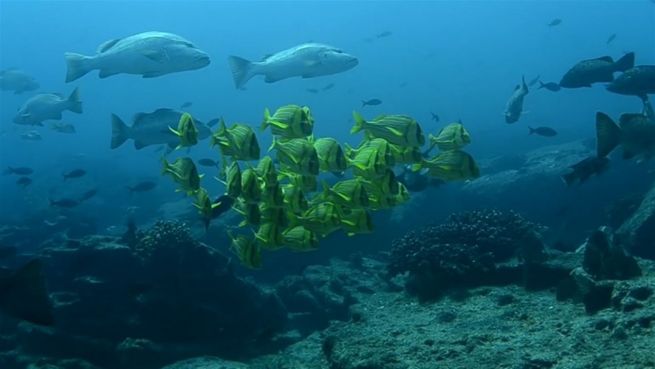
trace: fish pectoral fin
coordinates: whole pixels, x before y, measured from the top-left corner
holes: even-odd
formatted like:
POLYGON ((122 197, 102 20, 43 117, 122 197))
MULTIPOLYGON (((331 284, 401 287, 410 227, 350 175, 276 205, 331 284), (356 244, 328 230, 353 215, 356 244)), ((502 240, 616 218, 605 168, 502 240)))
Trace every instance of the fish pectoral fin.
POLYGON ((396 136, 401 137, 403 136, 403 133, 396 129, 391 127, 387 127, 387 128, 390 132, 396 136))
POLYGON ((168 60, 168 56, 164 49, 148 49, 143 52, 143 55, 147 58, 153 61, 160 63, 162 63, 168 60))
POLYGON ((268 83, 272 83, 285 79, 286 77, 266 74, 265 77, 265 82, 268 83))
POLYGON ((169 126, 168 128, 170 132, 171 132, 177 136, 181 136, 181 133, 178 131, 169 126))
POLYGON ((99 78, 103 79, 117 74, 119 73, 117 72, 107 70, 100 70, 99 74, 99 78))
POLYGON ((142 76, 142 78, 152 78, 161 76, 167 74, 164 72, 147 72, 149 73, 144 73, 142 76))
POLYGON ((97 48, 96 52, 98 53, 102 53, 107 51, 111 48, 122 39, 119 38, 117 39, 115 39, 109 40, 103 43, 97 48))
POLYGON ((271 120, 271 121, 266 122, 269 124, 282 129, 288 129, 289 127, 289 125, 285 123, 280 122, 271 120))

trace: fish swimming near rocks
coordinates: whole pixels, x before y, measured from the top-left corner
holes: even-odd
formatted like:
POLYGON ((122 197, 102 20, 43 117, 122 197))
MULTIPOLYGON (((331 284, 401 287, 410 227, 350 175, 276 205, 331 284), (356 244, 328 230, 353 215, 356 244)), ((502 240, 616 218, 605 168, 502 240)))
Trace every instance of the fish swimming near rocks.
POLYGON ((601 174, 606 171, 609 165, 609 159, 605 157, 591 156, 569 167, 572 171, 561 176, 562 179, 568 187, 577 182, 582 183, 589 179, 592 176, 601 174))
POLYGON ((640 66, 636 66, 627 70, 616 78, 607 86, 607 90, 614 93, 625 95, 632 95, 641 97, 643 99, 649 94, 655 94, 655 65, 644 65, 640 66))
POLYGON ((5 91, 14 91, 14 94, 19 94, 30 91, 37 90, 40 86, 38 82, 30 75, 18 69, 9 69, 0 71, 0 90, 5 91))
POLYGON ((42 268, 42 263, 38 260, 34 260, 29 262, 17 271, 13 271, 4 268, 0 268, 0 312, 17 319, 26 321, 37 325, 50 326, 54 324, 54 317, 52 309, 52 305, 46 289, 42 268))
POLYGON ((559 84, 561 87, 568 88, 590 87, 593 83, 606 82, 612 82, 614 79, 614 73, 626 71, 634 66, 634 62, 635 54, 631 52, 626 54, 615 62, 610 56, 604 56, 599 58, 584 60, 576 64, 564 74, 559 84))
POLYGON ((62 174, 64 180, 67 180, 73 178, 79 178, 87 174, 86 170, 82 169, 75 169, 73 170, 62 174))
POLYGON ((137 193, 150 191, 154 189, 157 185, 155 182, 151 181, 142 181, 133 186, 128 186, 127 189, 128 189, 130 193, 137 193))
POLYGON ((510 124, 518 121, 522 113, 523 107, 524 98, 529 92, 528 87, 523 76, 521 84, 516 86, 514 92, 511 96, 507 102, 505 112, 505 121, 510 124))
POLYGON ((535 134, 541 136, 548 137, 552 137, 558 135, 557 131, 549 127, 539 127, 535 128, 529 127, 529 133, 530 135, 535 134))
POLYGON ((66 82, 71 82, 83 76, 93 70, 99 70, 99 77, 103 78, 122 73, 140 75, 144 78, 151 78, 177 72, 200 69, 210 64, 210 58, 205 52, 197 48, 193 43, 178 35, 170 33, 153 31, 141 33, 118 39, 113 39, 100 44, 94 57, 69 52, 65 53, 67 68, 66 82))
POLYGON ((292 77, 312 78, 340 73, 353 68, 359 63, 357 58, 334 47, 317 43, 306 43, 276 53, 265 58, 259 62, 253 62, 237 56, 229 56, 228 60, 232 73, 236 89, 242 89, 248 80, 257 75, 265 75, 265 83, 272 83, 292 77))
POLYGON ((55 93, 39 94, 26 101, 19 110, 17 114, 13 119, 13 123, 24 125, 32 125, 43 126, 43 121, 48 120, 61 120, 62 116, 62 112, 67 110, 78 114, 82 114, 82 103, 80 100, 78 87, 66 98, 60 94, 55 93))
MULTIPOLYGON (((111 149, 117 148, 129 139, 134 140, 134 147, 138 150, 151 145, 165 144, 174 149, 180 142, 180 138, 169 129, 177 126, 183 114, 183 112, 167 108, 161 108, 149 113, 138 113, 134 116, 132 125, 128 126, 116 115, 112 113, 111 120, 112 128, 111 149)), ((198 139, 202 140, 207 138, 212 134, 207 125, 197 120, 193 120, 198 131, 198 139)))
POLYGON ((5 175, 9 175, 14 174, 18 175, 23 176, 31 175, 34 171, 32 168, 26 167, 9 167, 2 173, 5 175))
POLYGON ((655 123, 646 115, 642 113, 625 113, 620 116, 618 126, 606 113, 598 112, 596 116, 597 154, 600 157, 609 155, 616 147, 621 146, 623 150, 623 159, 631 159, 638 156, 649 159, 655 156, 655 123))

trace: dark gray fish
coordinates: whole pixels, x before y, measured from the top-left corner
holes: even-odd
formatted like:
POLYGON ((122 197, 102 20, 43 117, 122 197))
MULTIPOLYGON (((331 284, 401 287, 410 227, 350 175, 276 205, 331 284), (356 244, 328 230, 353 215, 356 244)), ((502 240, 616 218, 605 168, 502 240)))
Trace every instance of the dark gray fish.
POLYGON ((33 169, 28 167, 9 167, 2 173, 5 175, 9 175, 14 174, 22 176, 30 175, 33 173, 33 169))
POLYGON ((87 191, 83 194, 80 197, 78 201, 81 202, 85 201, 93 197, 97 194, 98 190, 96 189, 92 189, 88 191, 87 191))
POLYGON ((518 121, 522 113, 524 97, 529 93, 524 77, 522 77, 522 83, 516 86, 514 91, 507 102, 504 114, 506 123, 514 123, 518 121))
POLYGON ((536 83, 540 81, 540 75, 537 75, 536 77, 531 80, 530 81, 528 84, 529 87, 531 87, 535 85, 536 83))
POLYGON ((146 192, 151 190, 155 188, 157 185, 155 182, 151 181, 142 181, 133 186, 129 186, 127 187, 130 192, 130 193, 139 192, 146 192))
POLYGON ((549 127, 539 127, 535 128, 529 127, 529 133, 530 135, 534 134, 546 137, 552 137, 558 135, 557 131, 549 127))
POLYGON ((186 101, 188 102, 184 102, 180 107, 182 109, 188 108, 192 106, 193 104, 192 102, 186 101))
POLYGON ((331 83, 327 85, 322 88, 322 91, 326 91, 331 89, 336 85, 333 83, 331 83))
POLYGON ((589 179, 592 176, 601 174, 609 167, 609 159, 605 157, 592 156, 581 161, 571 166, 572 171, 561 176, 563 180, 569 187, 576 182, 582 183, 589 179))
POLYGON ((203 158, 203 159, 198 160, 198 164, 199 164, 206 167, 218 167, 219 163, 215 161, 212 159, 207 158, 203 158))
MULTIPOLYGON (((180 138, 169 130, 171 127, 176 128, 183 113, 184 112, 166 108, 161 108, 149 113, 137 113, 134 117, 132 126, 128 126, 115 114, 111 115, 112 133, 110 148, 114 149, 122 145, 126 140, 130 139, 134 140, 134 145, 137 150, 150 145, 165 144, 171 147, 175 147, 179 144, 180 138)), ((198 139, 203 140, 207 138, 211 135, 210 129, 202 122, 194 118, 194 122, 198 131, 198 139)))
POLYGON ((635 55, 631 52, 626 54, 615 62, 609 55, 594 59, 584 60, 578 63, 566 72, 559 83, 560 87, 569 88, 590 87, 593 83, 604 82, 611 82, 614 80, 613 73, 621 71, 626 71, 634 66, 634 59, 635 55))
POLYGON ((556 18, 552 20, 547 24, 547 26, 552 27, 560 25, 562 22, 562 20, 558 18, 556 18))
POLYGON ((234 198, 227 195, 223 195, 219 197, 214 201, 214 206, 212 210, 212 219, 216 219, 221 215, 231 209, 234 203, 234 198))
POLYGON ((391 36, 393 33, 390 31, 384 31, 374 36, 377 38, 383 38, 391 36))
POLYGON ((10 246, 0 246, 0 260, 12 258, 16 256, 17 252, 18 251, 16 247, 10 246))
POLYGON ((307 88, 306 91, 312 93, 316 94, 317 92, 318 94, 319 90, 314 88, 307 88))
POLYGON ((438 115, 433 112, 431 112, 431 117, 433 121, 438 122, 440 121, 440 117, 438 115))
POLYGON ((540 81, 539 80, 540 85, 538 89, 540 89, 544 88, 550 91, 556 92, 561 90, 561 88, 559 84, 554 82, 550 82, 544 83, 540 81))
POLYGON ((362 100, 362 107, 369 106, 376 106, 382 104, 382 102, 380 99, 374 98, 373 99, 367 100, 362 100))
POLYGON ((608 43, 608 45, 613 41, 614 41, 617 35, 614 33, 615 34, 611 34, 608 38, 606 42, 607 45, 608 43))
POLYGON ((72 178, 79 178, 87 174, 86 170, 82 169, 75 169, 67 173, 64 173, 63 176, 64 180, 66 180, 72 178))
POLYGON ((67 208, 73 208, 79 205, 79 201, 71 199, 63 198, 65 199, 55 200, 50 199, 50 206, 54 207, 67 208))
POLYGON ((21 186, 24 188, 28 186, 32 183, 32 179, 28 177, 20 177, 16 182, 16 184, 21 186))
POLYGON ((54 318, 52 310, 52 305, 46 290, 42 264, 39 260, 32 260, 17 271, 12 271, 4 268, 0 269, 0 311, 3 313, 16 319, 23 320, 35 324, 49 326, 54 325, 54 318))
POLYGON ((212 211, 211 217, 209 219, 203 217, 203 221, 206 229, 208 229, 210 224, 211 220, 215 219, 219 217, 226 212, 232 209, 235 199, 225 194, 219 197, 213 202, 212 211))
POLYGON ((637 66, 625 71, 607 86, 607 90, 618 94, 639 96, 643 99, 647 94, 655 94, 655 65, 643 65, 641 66, 637 66))
POLYGON ((0 90, 5 91, 14 91, 14 94, 20 94, 27 91, 32 91, 37 89, 40 87, 38 83, 33 77, 22 71, 17 69, 9 69, 0 71, 0 90))

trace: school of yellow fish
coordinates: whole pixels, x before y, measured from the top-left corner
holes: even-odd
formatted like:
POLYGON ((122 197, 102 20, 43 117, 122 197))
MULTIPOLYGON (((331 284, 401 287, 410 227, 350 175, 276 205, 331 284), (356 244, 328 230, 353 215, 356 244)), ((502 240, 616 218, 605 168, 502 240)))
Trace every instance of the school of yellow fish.
MULTIPOLYGON (((225 184, 225 193, 222 198, 229 198, 233 209, 243 216, 241 227, 251 226, 253 231, 236 234, 229 232, 232 250, 243 264, 250 268, 259 268, 262 264, 262 250, 274 250, 284 247, 297 251, 316 250, 320 239, 339 230, 351 235, 372 232, 373 228, 370 212, 395 207, 409 200, 410 194, 406 187, 396 179, 393 169, 396 165, 405 165, 426 175, 449 181, 474 179, 479 176, 478 166, 470 155, 461 149, 470 142, 470 135, 460 122, 446 126, 436 135, 428 135, 429 145, 427 151, 421 151, 427 140, 418 122, 406 115, 382 115, 368 121, 355 111, 353 133, 364 132, 364 140, 355 148, 341 144, 332 137, 318 138, 313 137, 314 120, 308 106, 288 105, 277 109, 273 115, 266 109, 261 129, 270 129, 274 137, 269 152, 274 152, 276 157, 267 156, 260 158, 260 148, 255 132, 249 125, 237 123, 228 128, 222 120, 211 138, 211 146, 217 146, 222 158, 222 166, 218 179, 225 184), (330 186, 324 181, 319 184, 318 175, 322 172, 329 172, 345 178, 330 186), (436 147, 440 152, 430 159, 424 157, 436 147), (343 177, 349 169, 353 175, 348 178, 343 177)), ((195 198, 194 205, 207 223, 214 217, 215 210, 222 203, 212 201, 207 191, 200 186, 202 177, 192 159, 183 157, 170 164, 163 158, 163 173, 170 176, 180 186, 179 190, 195 198)), ((176 129, 170 129, 181 138, 179 148, 197 144, 197 131, 193 118, 185 112, 176 129)))

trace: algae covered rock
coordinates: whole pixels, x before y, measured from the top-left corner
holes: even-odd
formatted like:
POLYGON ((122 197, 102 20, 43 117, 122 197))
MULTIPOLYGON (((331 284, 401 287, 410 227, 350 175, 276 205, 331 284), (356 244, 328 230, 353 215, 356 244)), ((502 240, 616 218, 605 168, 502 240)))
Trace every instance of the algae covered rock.
POLYGON ((514 270, 499 268, 499 264, 515 258, 525 264, 537 264, 545 259, 544 248, 539 236, 540 227, 526 220, 516 213, 496 210, 480 210, 451 215, 442 225, 430 226, 411 232, 394 242, 389 267, 389 272, 391 276, 408 272, 410 279, 406 285, 409 291, 426 298, 435 297, 448 288, 477 286, 483 284, 508 283, 521 276, 514 270))

